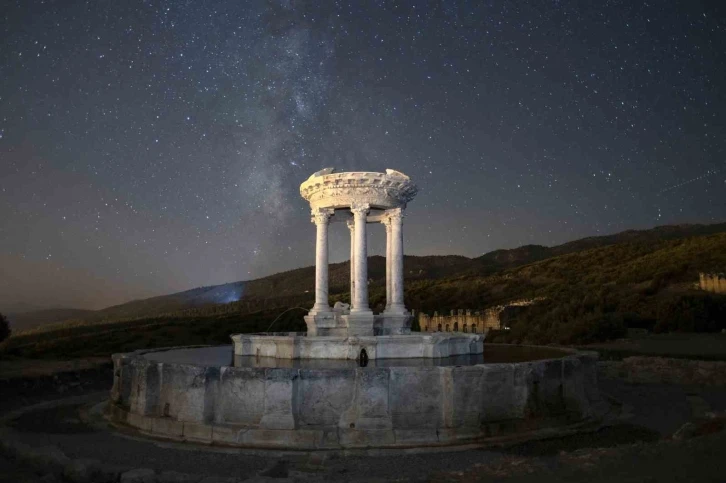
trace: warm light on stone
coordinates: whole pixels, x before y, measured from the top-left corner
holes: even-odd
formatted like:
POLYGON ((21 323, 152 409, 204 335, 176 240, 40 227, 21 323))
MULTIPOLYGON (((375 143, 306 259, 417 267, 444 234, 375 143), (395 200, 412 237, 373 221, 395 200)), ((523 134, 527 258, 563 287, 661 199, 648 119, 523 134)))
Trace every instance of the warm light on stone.
POLYGON ((308 327, 308 334, 322 336, 341 336, 352 335, 361 336, 410 334, 411 315, 404 305, 403 268, 403 218, 406 205, 417 194, 417 189, 408 176, 389 168, 386 173, 368 172, 353 172, 335 173, 333 168, 327 168, 314 174, 301 185, 300 193, 310 204, 317 230, 316 249, 316 303, 305 319, 308 327), (327 233, 328 223, 337 221, 346 221, 351 232, 351 306, 349 311, 333 312, 332 319, 328 301, 328 261, 327 233), (367 223, 383 223, 386 228, 386 305, 383 313, 374 315, 368 304, 367 241, 367 223))

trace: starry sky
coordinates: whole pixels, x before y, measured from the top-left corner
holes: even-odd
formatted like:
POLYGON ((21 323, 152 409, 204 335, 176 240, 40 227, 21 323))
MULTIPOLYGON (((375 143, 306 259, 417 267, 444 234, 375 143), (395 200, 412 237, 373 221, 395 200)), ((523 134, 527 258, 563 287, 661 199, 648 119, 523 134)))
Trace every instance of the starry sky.
MULTIPOLYGON (((0 17, 0 311, 59 306, 95 309, 133 299, 226 282, 250 279, 314 263, 315 230, 298 186, 312 173, 329 165, 340 171, 401 170, 414 180, 421 191, 408 208, 404 226, 406 253, 472 255, 531 243, 553 245, 577 238, 672 223, 708 223, 726 221, 726 8, 718 1, 460 1, 395 2, 174 0, 1 1, 0 17)), ((331 227, 331 262, 347 260, 349 232, 343 224, 331 227)), ((385 232, 377 225, 370 228, 371 253, 384 253, 385 232)))

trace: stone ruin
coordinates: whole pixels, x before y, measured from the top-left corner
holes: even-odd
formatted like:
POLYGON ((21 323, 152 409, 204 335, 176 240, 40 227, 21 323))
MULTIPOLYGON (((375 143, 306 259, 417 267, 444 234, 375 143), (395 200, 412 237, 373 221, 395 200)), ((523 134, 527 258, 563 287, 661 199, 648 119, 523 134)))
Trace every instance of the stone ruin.
POLYGON ((699 273, 699 288, 706 291, 722 294, 726 294, 726 274, 722 273, 699 273))
POLYGON ((500 305, 481 310, 473 311, 469 309, 450 310, 450 315, 440 315, 436 310, 432 317, 425 313, 418 313, 418 319, 421 332, 459 332, 481 334, 490 329, 498 330, 508 328, 503 325, 501 315, 504 310, 509 307, 522 307, 531 305, 542 300, 544 297, 536 297, 531 299, 524 299, 516 300, 500 305))

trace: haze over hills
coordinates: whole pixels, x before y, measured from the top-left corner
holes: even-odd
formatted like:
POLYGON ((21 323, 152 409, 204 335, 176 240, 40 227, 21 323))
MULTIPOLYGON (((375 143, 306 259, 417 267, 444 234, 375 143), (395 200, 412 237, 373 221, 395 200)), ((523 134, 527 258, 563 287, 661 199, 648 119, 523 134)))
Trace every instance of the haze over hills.
MULTIPOLYGON (((314 291, 314 266, 274 274, 260 279, 197 288, 177 293, 133 301, 96 311, 73 309, 51 309, 10 315, 11 326, 17 330, 26 330, 46 324, 76 319, 92 322, 151 316, 235 302, 259 303, 272 299, 288 298, 292 301, 304 298, 314 291)), ((706 225, 667 225, 645 230, 630 230, 611 235, 584 238, 553 247, 527 245, 512 249, 495 250, 476 258, 452 255, 448 256, 406 256, 404 260, 406 280, 435 280, 459 275, 482 276, 491 275, 503 270, 528 264, 553 257, 621 243, 654 242, 726 232, 726 223, 706 225)), ((345 293, 349 290, 350 270, 349 262, 330 264, 329 273, 331 295, 345 293)), ((369 257, 369 279, 373 285, 383 284, 385 277, 385 258, 378 256, 369 257)))
POLYGON ((44 324, 52 323, 70 319, 80 319, 94 315, 95 311, 91 310, 66 308, 56 308, 54 309, 48 309, 34 310, 18 313, 9 312, 7 315, 12 329, 25 330, 34 328, 44 324))

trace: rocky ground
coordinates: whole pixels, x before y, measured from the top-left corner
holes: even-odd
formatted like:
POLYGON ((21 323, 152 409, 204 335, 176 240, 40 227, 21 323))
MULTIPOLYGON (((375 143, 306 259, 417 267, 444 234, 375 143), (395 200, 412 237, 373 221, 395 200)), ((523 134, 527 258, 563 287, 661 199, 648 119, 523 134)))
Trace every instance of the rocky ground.
POLYGON ((601 363, 601 391, 620 403, 619 418, 598 431, 543 441, 523 443, 504 448, 470 449, 458 452, 361 454, 346 457, 296 453, 255 453, 153 441, 113 431, 99 423, 90 408, 105 398, 111 369, 103 365, 60 374, 0 380, 0 405, 4 422, 0 435, 0 481, 116 481, 129 482, 303 481, 504 481, 508 482, 599 481, 637 482, 648 481, 726 481, 726 430, 726 382, 722 376, 725 363, 704 363, 671 359, 635 357, 616 362, 601 363))

